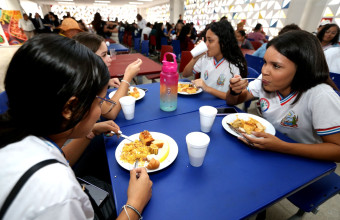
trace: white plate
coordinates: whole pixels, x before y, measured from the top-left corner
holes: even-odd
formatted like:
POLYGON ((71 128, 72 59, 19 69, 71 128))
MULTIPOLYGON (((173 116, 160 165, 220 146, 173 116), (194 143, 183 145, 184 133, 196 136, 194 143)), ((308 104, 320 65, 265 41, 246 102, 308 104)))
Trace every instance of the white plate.
POLYGON ((249 120, 249 118, 252 118, 258 121, 264 126, 266 127, 265 132, 270 134, 275 135, 276 132, 275 129, 271 123, 264 119, 258 116, 252 114, 244 113, 232 113, 234 114, 230 114, 224 117, 222 121, 222 125, 226 131, 227 131, 231 134, 238 137, 239 136, 237 133, 230 129, 230 128, 227 124, 227 123, 231 123, 235 121, 237 118, 245 120, 249 120))
MULTIPOLYGON (((145 91, 139 88, 136 89, 139 91, 140 95, 138 98, 135 99, 138 100, 142 99, 145 95, 145 91)), ((109 95, 110 100, 116 92, 118 90, 116 90, 112 91, 109 95)), ((133 88, 135 87, 129 87, 131 92, 132 90, 133 92, 133 88)))
MULTIPOLYGON (((187 95, 194 95, 202 92, 203 91, 202 88, 197 88, 199 89, 195 92, 197 93, 188 94, 190 93, 184 92, 178 92, 178 94, 187 95)), ((191 82, 179 82, 179 84, 191 84, 191 82)))
MULTIPOLYGON (((157 169, 151 170, 147 170, 148 173, 153 172, 155 172, 163 169, 169 166, 176 158, 178 154, 178 146, 174 139, 173 139, 167 135, 157 132, 150 132, 150 133, 155 140, 160 140, 167 141, 169 144, 170 149, 169 150, 169 154, 167 158, 162 162, 161 162, 159 167, 157 169)), ((117 146, 115 153, 115 157, 119 165, 123 167, 124 169, 129 170, 133 169, 134 165, 123 161, 120 158, 122 151, 123 147, 125 144, 131 142, 125 139, 117 146)), ((135 140, 139 139, 139 134, 141 133, 137 133, 128 137, 130 137, 130 139, 135 140)), ((146 163, 145 166, 147 165, 146 163)))

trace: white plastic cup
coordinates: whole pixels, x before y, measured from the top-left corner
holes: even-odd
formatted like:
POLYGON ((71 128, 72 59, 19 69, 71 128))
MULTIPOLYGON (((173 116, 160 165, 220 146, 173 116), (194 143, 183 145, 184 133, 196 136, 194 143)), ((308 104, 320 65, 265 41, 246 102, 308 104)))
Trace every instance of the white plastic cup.
POLYGON ((116 60, 116 52, 114 48, 111 48, 110 50, 109 48, 111 60, 116 60))
POLYGON ((191 132, 186 136, 186 140, 189 158, 190 164, 195 167, 199 167, 203 164, 207 149, 210 142, 210 138, 207 134, 200 132, 191 132))
POLYGON ((202 41, 197 45, 190 51, 193 57, 199 56, 201 54, 207 51, 208 49, 204 41, 202 41))
POLYGON ((201 131, 204 132, 210 132, 216 116, 217 114, 217 110, 215 107, 209 106, 203 106, 199 108, 200 117, 200 121, 201 131))
POLYGON ((120 104, 121 104, 124 115, 127 121, 128 120, 132 120, 134 117, 135 107, 135 103, 136 99, 134 97, 130 96, 124 96, 119 99, 120 104))

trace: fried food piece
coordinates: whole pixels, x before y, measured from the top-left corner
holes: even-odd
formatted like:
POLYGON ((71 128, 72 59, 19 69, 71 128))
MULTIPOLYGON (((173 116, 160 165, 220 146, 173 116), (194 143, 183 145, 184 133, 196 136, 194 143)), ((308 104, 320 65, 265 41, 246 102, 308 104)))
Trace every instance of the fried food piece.
POLYGON ((150 153, 153 154, 157 155, 158 153, 158 149, 160 149, 156 146, 158 145, 152 144, 150 146, 150 153))
POLYGON ((150 170, 156 169, 160 166, 160 162, 157 160, 153 158, 152 158, 146 168, 150 170))
POLYGON ((133 91, 129 91, 128 93, 130 97, 131 96, 135 98, 139 98, 140 96, 140 94, 137 88, 135 87, 134 86, 133 91))
POLYGON ((233 122, 231 124, 232 126, 237 129, 241 131, 242 132, 246 132, 247 134, 251 134, 252 131, 259 132, 264 132, 266 128, 261 123, 256 120, 252 118, 248 118, 250 119, 246 121, 245 120, 239 119, 238 118, 233 122))
POLYGON ((194 88, 192 84, 185 84, 179 83, 178 86, 178 92, 185 92, 191 94, 193 94, 197 92, 197 88, 195 86, 194 88))
POLYGON ((158 148, 162 148, 164 144, 164 142, 160 140, 155 140, 151 143, 157 146, 158 148))
POLYGON ((139 138, 144 145, 149 146, 150 146, 150 145, 154 140, 149 131, 145 130, 146 131, 141 132, 139 136, 139 138))

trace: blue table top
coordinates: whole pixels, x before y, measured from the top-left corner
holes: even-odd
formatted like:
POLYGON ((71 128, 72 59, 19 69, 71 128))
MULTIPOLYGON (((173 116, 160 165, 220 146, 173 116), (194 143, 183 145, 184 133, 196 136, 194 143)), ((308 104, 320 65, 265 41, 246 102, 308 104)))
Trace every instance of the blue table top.
MULTIPOLYGON (((121 110, 115 121, 121 128, 125 126, 139 123, 147 121, 176 115, 194 111, 198 110, 200 106, 207 105, 218 107, 219 106, 225 105, 225 101, 217 98, 209 93, 203 92, 199 94, 193 95, 178 95, 178 101, 176 110, 172 112, 165 112, 160 109, 160 83, 153 83, 140 85, 136 87, 147 88, 148 90, 143 98, 137 101, 135 105, 135 115, 134 119, 127 121, 124 117, 123 113, 121 110)), ((107 94, 108 94, 115 89, 109 89, 107 94)))
POLYGON ((108 50, 113 49, 115 49, 116 52, 128 52, 129 50, 129 49, 121 44, 117 43, 112 43, 114 44, 110 44, 108 47, 108 50))
MULTIPOLYGON (((203 165, 198 168, 192 167, 189 162, 185 136, 191 132, 200 130, 199 113, 196 108, 196 111, 161 118, 132 125, 125 125, 123 130, 126 135, 131 135, 146 130, 164 133, 174 139, 177 143, 179 150, 176 160, 168 167, 160 171, 149 174, 153 184, 153 196, 144 210, 143 215, 145 219, 227 219, 239 219, 248 217, 258 212, 293 193, 297 190, 311 183, 319 178, 332 172, 336 167, 335 163, 318 161, 289 155, 252 149, 224 130, 221 124, 223 116, 217 116, 209 135, 211 139, 203 165)), ((129 182, 129 172, 121 167, 115 160, 115 150, 120 141, 115 137, 105 138, 106 150, 115 197, 117 213, 127 200, 127 189, 129 182)), ((289 141, 288 138, 278 133, 279 138, 289 141)))

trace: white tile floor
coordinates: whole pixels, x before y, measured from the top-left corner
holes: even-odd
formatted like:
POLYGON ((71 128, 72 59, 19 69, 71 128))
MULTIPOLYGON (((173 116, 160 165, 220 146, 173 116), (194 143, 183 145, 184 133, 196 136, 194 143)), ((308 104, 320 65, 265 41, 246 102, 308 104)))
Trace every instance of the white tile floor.
MULTIPOLYGON (((340 220, 340 195, 338 194, 323 204, 319 208, 319 212, 316 214, 311 213, 307 213, 303 216, 303 220, 321 220, 325 219, 330 220, 340 220)), ((267 209, 267 220, 282 220, 287 219, 294 215, 298 210, 295 206, 286 199, 284 199, 267 209)), ((4 91, 3 80, 4 80, 4 76, 6 72, 8 64, 11 58, 17 49, 19 47, 0 47, 0 92, 4 91)), ((249 112, 256 113, 253 104, 249 109, 249 112)), ((144 77, 143 77, 143 83, 152 83, 144 77)), ((340 168, 337 168, 336 173, 340 175, 340 168)), ((256 216, 248 218, 251 220, 255 220, 256 216)), ((157 57, 151 58, 155 60, 158 58, 157 57)))

